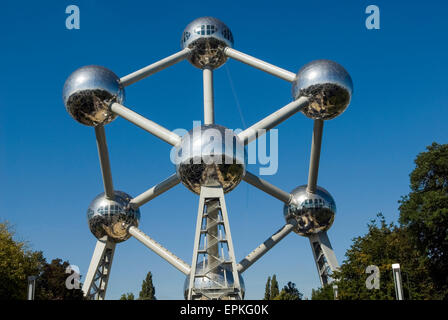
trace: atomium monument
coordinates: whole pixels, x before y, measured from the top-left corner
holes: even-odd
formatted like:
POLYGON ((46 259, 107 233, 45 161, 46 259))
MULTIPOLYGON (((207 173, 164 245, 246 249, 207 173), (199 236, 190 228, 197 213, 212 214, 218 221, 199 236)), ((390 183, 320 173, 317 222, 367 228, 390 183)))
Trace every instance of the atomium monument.
POLYGON ((332 119, 344 112, 350 102, 353 89, 351 77, 341 65, 328 60, 319 60, 311 62, 302 67, 297 74, 288 71, 233 49, 234 40, 230 29, 219 20, 211 17, 203 17, 195 20, 186 27, 181 38, 181 51, 121 78, 109 70, 99 66, 85 66, 73 72, 66 81, 63 91, 63 99, 67 112, 77 121, 84 125, 94 127, 105 191, 92 200, 87 212, 88 225, 93 235, 98 239, 83 286, 84 295, 91 299, 104 300, 116 245, 132 236, 186 275, 184 292, 186 299, 243 299, 245 291, 242 273, 292 231, 309 239, 322 286, 332 281, 331 273, 339 267, 326 232, 334 222, 336 207, 335 201, 327 190, 317 185, 321 145, 324 121, 332 119), (182 137, 124 106, 124 88, 183 60, 187 60, 203 72, 204 124, 195 128, 182 137), (214 122, 213 71, 225 63, 229 57, 292 83, 292 101, 237 135, 214 122), (127 120, 173 146, 176 152, 175 173, 136 197, 114 190, 104 127, 119 116, 127 120), (299 111, 314 121, 308 182, 288 193, 247 171, 246 164, 245 146, 299 111), (180 183, 199 196, 199 203, 191 266, 138 229, 140 214, 140 207, 180 183), (283 202, 285 225, 238 263, 235 256, 225 198, 225 194, 234 190, 242 180, 283 202), (207 140, 210 131, 222 139, 207 140), (225 147, 228 141, 232 143, 232 148, 225 147))

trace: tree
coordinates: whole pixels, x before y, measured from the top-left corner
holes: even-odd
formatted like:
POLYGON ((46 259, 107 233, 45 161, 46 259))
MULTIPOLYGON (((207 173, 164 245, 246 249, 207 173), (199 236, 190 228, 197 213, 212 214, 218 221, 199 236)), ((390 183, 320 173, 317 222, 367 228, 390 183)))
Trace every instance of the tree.
POLYGON ((46 263, 44 265, 41 272, 36 281, 35 300, 83 300, 84 298, 80 283, 78 289, 75 288, 71 289, 67 288, 66 281, 70 274, 65 272, 70 265, 69 261, 63 261, 60 259, 53 259, 50 264, 46 263))
POLYGON ((312 289, 311 301, 312 300, 334 300, 334 297, 333 284, 329 284, 317 289, 312 289))
POLYGON ((416 167, 410 175, 410 182, 411 192, 400 200, 400 216, 399 220, 402 226, 407 227, 412 238, 423 255, 427 257, 427 262, 431 272, 431 277, 441 298, 448 299, 448 274, 446 271, 448 268, 448 226, 448 144, 441 145, 434 142, 432 145, 427 147, 427 151, 419 154, 415 160, 416 167))
POLYGON ((265 293, 263 301, 264 300, 270 300, 271 283, 271 278, 269 275, 268 277, 265 288, 265 293))
POLYGON ((278 294, 279 296, 279 287, 278 282, 276 278, 276 277, 275 273, 272 277, 271 281, 270 290, 270 299, 273 300, 278 294))
POLYGON ((132 293, 125 293, 127 294, 122 294, 120 298, 120 300, 135 300, 134 294, 132 293))
POLYGON ((155 293, 155 288, 152 281, 152 273, 148 271, 146 278, 143 282, 142 284, 142 288, 139 294, 139 300, 156 300, 155 293))
POLYGON ((35 275, 39 273, 45 261, 42 252, 34 252, 29 249, 26 242, 17 241, 14 239, 15 233, 12 226, 7 221, 0 224, 0 300, 14 300, 21 299, 23 300, 27 298, 27 280, 28 276, 35 275))
POLYGON ((303 294, 299 292, 298 288, 297 290, 295 283, 289 282, 287 284, 281 291, 273 300, 302 300, 303 294))
MULTIPOLYGON (((351 247, 346 252, 346 259, 338 271, 332 275, 338 282, 339 299, 384 300, 395 300, 395 291, 391 265, 396 262, 400 263, 403 277, 404 298, 409 299, 433 299, 437 297, 432 280, 429 275, 429 271, 425 265, 425 260, 410 237, 406 228, 396 226, 392 223, 387 224, 383 215, 378 213, 378 220, 373 220, 368 226, 368 233, 364 236, 355 238, 351 247), (371 275, 366 273, 366 268, 370 265, 378 266, 380 280, 379 289, 368 289, 366 285, 367 276, 371 275)), ((314 297, 330 297, 330 289, 326 287, 315 292, 314 297)))

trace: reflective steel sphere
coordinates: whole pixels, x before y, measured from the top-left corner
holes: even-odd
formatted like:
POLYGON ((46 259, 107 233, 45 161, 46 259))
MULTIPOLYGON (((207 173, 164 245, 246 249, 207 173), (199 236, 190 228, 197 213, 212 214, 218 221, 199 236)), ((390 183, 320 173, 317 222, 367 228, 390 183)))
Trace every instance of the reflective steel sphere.
MULTIPOLYGON (((207 273, 205 276, 196 278, 194 284, 194 288, 202 290, 206 293, 208 297, 203 296, 201 300, 216 299, 223 300, 227 300, 230 298, 228 292, 225 288, 232 288, 234 284, 233 274, 228 265, 221 265, 213 272, 207 273)), ((197 263, 196 274, 204 273, 204 266, 207 266, 207 259, 197 263)), ((188 274, 184 283, 184 298, 188 300, 188 293, 190 277, 188 274)), ((241 290, 241 295, 244 300, 245 294, 245 286, 244 281, 240 273, 239 275, 239 279, 241 290)))
POLYGON ((200 195, 201 186, 223 186, 224 192, 228 192, 235 188, 240 182, 245 173, 246 164, 245 151, 244 145, 233 131, 225 128, 219 125, 205 125, 195 128, 183 136, 181 142, 177 147, 175 156, 176 170, 177 175, 185 186, 190 190, 200 195))
POLYGON ((139 209, 133 209, 128 205, 132 197, 125 193, 120 191, 115 191, 115 200, 108 200, 103 192, 95 198, 90 204, 87 212, 87 216, 89 227, 94 236, 99 239, 107 235, 111 241, 120 242, 127 240, 130 236, 128 232, 128 227, 133 226, 138 227, 140 217, 140 213, 139 209))
POLYGON ((72 73, 66 81, 63 90, 63 99, 67 112, 77 121, 85 125, 90 126, 104 125, 109 123, 114 120, 117 116, 108 109, 112 102, 123 103, 124 99, 124 90, 119 78, 111 71, 101 66, 85 66, 72 73))
POLYGON ((300 69, 294 82, 292 91, 295 101, 301 97, 309 97, 310 103, 307 107, 302 109, 302 113, 312 119, 317 119, 328 120, 336 117, 344 112, 350 102, 353 90, 353 85, 351 77, 343 67, 335 62, 328 60, 317 60, 309 63, 300 69))
POLYGON ((221 21, 212 17, 201 17, 188 24, 183 33, 181 41, 181 48, 189 48, 193 51, 188 60, 195 66, 201 69, 208 67, 214 69, 219 67, 226 62, 227 58, 224 54, 223 50, 227 47, 233 47, 233 36, 229 28, 221 21))
POLYGON ((334 221, 336 210, 336 205, 334 200, 327 190, 318 186, 315 194, 306 192, 307 185, 303 185, 298 187, 291 192, 292 196, 292 199, 289 205, 284 205, 284 216, 287 221, 292 218, 297 220, 298 224, 294 231, 302 236, 309 236, 316 233, 327 230, 330 228, 334 221))

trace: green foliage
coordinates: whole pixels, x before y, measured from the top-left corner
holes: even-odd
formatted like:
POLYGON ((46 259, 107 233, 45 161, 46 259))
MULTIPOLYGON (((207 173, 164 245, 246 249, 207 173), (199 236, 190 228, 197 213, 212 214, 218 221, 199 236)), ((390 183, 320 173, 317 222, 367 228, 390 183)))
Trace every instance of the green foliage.
POLYGON ((134 294, 132 293, 125 293, 127 294, 122 294, 120 298, 120 300, 135 300, 134 294))
POLYGON ((265 294, 263 300, 270 300, 271 283, 271 278, 269 275, 268 277, 265 288, 265 294))
POLYGON ((41 252, 34 252, 29 249, 26 243, 14 240, 14 230, 8 222, 0 223, 0 300, 25 300, 27 297, 27 282, 28 276, 35 275, 39 273, 45 261, 41 252))
POLYGON ((139 294, 139 300, 156 300, 155 293, 155 288, 152 281, 152 273, 150 272, 149 271, 145 279, 142 284, 142 288, 139 294))
POLYGON ((289 282, 287 284, 281 291, 273 300, 302 300, 303 294, 299 292, 298 288, 297 290, 295 283, 289 282))
POLYGON ((409 230, 409 233, 420 251, 427 259, 428 266, 430 270, 432 279, 441 298, 448 299, 448 186, 448 144, 441 145, 435 143, 427 147, 427 151, 419 154, 415 160, 416 167, 410 175, 411 189, 412 191, 400 201, 400 223, 409 230))
POLYGON ((279 296, 279 286, 278 282, 276 278, 276 277, 275 273, 272 277, 270 287, 270 299, 273 300, 278 294, 279 296))
POLYGON ((70 274, 65 272, 70 265, 69 261, 63 261, 60 259, 53 259, 50 264, 45 263, 43 267, 42 272, 38 277, 36 281, 35 300, 82 300, 84 299, 80 284, 79 289, 68 289, 66 285, 66 281, 70 274))
MULTIPOLYGON (((404 227, 398 227, 393 224, 387 224, 382 214, 378 214, 378 221, 372 221, 368 226, 368 232, 365 236, 354 238, 352 246, 346 251, 346 258, 339 271, 334 273, 334 277, 337 281, 339 294, 339 299, 382 300, 395 300, 395 291, 391 265, 400 262, 403 278, 404 299, 430 299, 435 297, 434 287, 425 264, 425 259, 420 253, 404 227), (367 277, 371 274, 366 274, 366 268, 370 265, 378 266, 380 273, 380 289, 367 289, 366 283, 367 277)), ((329 296, 328 292, 324 295, 322 291, 323 296, 329 296)))
POLYGON ((334 297, 333 284, 329 284, 325 286, 317 289, 313 289, 312 291, 311 300, 334 300, 334 297))
POLYGON ((303 296, 296 287, 295 283, 288 282, 279 293, 279 285, 275 273, 272 277, 268 277, 265 289, 265 295, 263 300, 301 300, 303 296))

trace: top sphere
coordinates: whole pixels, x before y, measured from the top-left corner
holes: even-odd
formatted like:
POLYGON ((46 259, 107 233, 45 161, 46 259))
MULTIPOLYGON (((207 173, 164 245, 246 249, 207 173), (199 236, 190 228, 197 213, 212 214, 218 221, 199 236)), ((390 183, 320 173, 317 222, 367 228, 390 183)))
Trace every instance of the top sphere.
POLYGON ((196 19, 189 24, 187 26, 184 30, 181 41, 182 50, 187 47, 193 50, 189 58, 190 63, 201 69, 207 68, 216 69, 226 62, 227 58, 224 53, 224 49, 227 47, 233 47, 234 42, 232 33, 228 27, 221 21, 213 17, 202 17, 196 19))
POLYGON ((301 97, 308 97, 310 101, 309 105, 301 110, 303 114, 312 119, 330 120, 343 113, 348 106, 350 102, 353 90, 353 85, 351 77, 345 69, 337 63, 329 60, 316 60, 307 64, 300 69, 294 82, 292 92, 295 101, 301 97))
POLYGON ((284 206, 284 216, 286 221, 292 218, 296 220, 298 224, 294 231, 301 236, 309 236, 323 231, 327 231, 331 226, 333 224, 336 212, 336 205, 334 199, 328 191, 318 186, 315 193, 309 193, 307 190, 307 185, 303 185, 296 188, 291 192, 292 196, 292 200, 289 204, 284 206))
POLYGON ((108 124, 114 120, 117 116, 109 108, 110 104, 116 102, 121 104, 124 100, 124 90, 119 78, 111 71, 103 67, 91 65, 79 68, 70 75, 65 83, 63 91, 63 99, 67 112, 77 121, 88 126, 95 126, 108 124))

